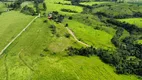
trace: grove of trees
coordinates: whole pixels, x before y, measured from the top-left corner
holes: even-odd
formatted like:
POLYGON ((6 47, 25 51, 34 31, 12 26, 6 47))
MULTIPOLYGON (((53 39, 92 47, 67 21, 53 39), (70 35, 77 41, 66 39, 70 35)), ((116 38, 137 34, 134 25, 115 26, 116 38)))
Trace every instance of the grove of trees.
POLYGON ((33 8, 26 6, 24 6, 21 11, 22 13, 30 15, 35 15, 36 14, 33 8))

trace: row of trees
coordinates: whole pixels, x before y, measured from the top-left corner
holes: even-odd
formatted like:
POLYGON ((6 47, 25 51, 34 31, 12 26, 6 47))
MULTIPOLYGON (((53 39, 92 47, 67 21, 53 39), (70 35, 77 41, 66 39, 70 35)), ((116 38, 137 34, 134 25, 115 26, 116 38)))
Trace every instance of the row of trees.
MULTIPOLYGON (((24 13, 34 15, 32 14, 40 13, 39 4, 40 3, 44 4, 43 5, 43 10, 45 10, 46 12, 47 7, 46 6, 46 2, 45 4, 44 0, 31 0, 30 1, 34 1, 34 6, 35 4, 36 11, 34 11, 34 9, 27 6, 24 6, 21 11, 22 12, 24 13)), ((20 9, 21 8, 21 4, 25 1, 29 1, 29 0, 18 0, 13 3, 7 5, 9 9, 10 8, 11 8, 15 10, 16 9, 20 9)))
POLYGON ((11 8, 15 10, 16 9, 17 9, 21 8, 21 5, 23 1, 22 0, 19 0, 15 1, 15 2, 10 4, 9 6, 8 4, 8 8, 11 8))
MULTIPOLYGON (((122 74, 134 74, 142 76, 142 61, 139 57, 135 56, 136 54, 133 55, 134 58, 129 58, 131 57, 133 53, 129 52, 129 50, 118 49, 116 52, 112 52, 107 50, 100 49, 96 49, 92 47, 83 48, 77 49, 78 48, 69 47, 68 50, 68 54, 69 56, 78 55, 86 56, 88 57, 92 55, 96 55, 99 56, 102 61, 111 65, 115 66, 116 70, 117 73, 122 74)), ((142 46, 141 45, 137 45, 139 49, 138 51, 140 51, 139 56, 141 55, 142 51, 139 50, 142 49, 142 46)))
POLYGON ((21 11, 22 13, 30 15, 35 15, 36 14, 33 8, 26 6, 24 6, 21 11))
POLYGON ((72 5, 79 5, 80 2, 89 2, 91 0, 71 0, 72 5))
POLYGON ((49 27, 51 30, 53 35, 56 34, 56 26, 54 25, 50 25, 49 27))
POLYGON ((117 26, 120 27, 124 28, 125 29, 131 34, 141 34, 142 32, 142 28, 139 28, 138 26, 131 24, 123 22, 121 22, 117 20, 112 19, 108 19, 107 22, 117 26))
POLYGON ((79 13, 77 11, 69 9, 61 9, 61 11, 73 13, 79 13))
POLYGON ((137 18, 142 17, 142 13, 140 12, 134 12, 133 15, 126 14, 120 15, 122 14, 118 15, 113 16, 115 15, 106 14, 105 12, 98 12, 93 15, 100 15, 104 16, 108 18, 114 18, 118 19, 131 18, 136 17, 137 18))
POLYGON ((115 35, 114 36, 111 40, 112 43, 117 47, 123 47, 125 46, 121 45, 120 38, 122 36, 124 29, 122 28, 118 28, 118 30, 117 30, 115 35))
POLYGON ((81 0, 71 0, 72 5, 79 5, 80 1, 81 0))
MULTIPOLYGON (((85 2, 94 1, 92 0, 71 0, 71 2, 73 5, 77 5, 81 2, 85 2)), ((96 1, 109 1, 120 2, 124 2, 124 0, 93 0, 96 1)))

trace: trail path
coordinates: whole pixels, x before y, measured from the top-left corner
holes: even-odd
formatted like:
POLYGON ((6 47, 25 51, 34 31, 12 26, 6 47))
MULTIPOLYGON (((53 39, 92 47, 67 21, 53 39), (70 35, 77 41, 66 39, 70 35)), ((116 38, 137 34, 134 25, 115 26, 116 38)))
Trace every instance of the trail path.
POLYGON ((91 46, 81 41, 79 41, 72 31, 67 27, 66 28, 67 30, 73 37, 77 42, 86 46, 87 47, 91 46))
POLYGON ((2 55, 5 50, 18 38, 30 25, 38 18, 40 17, 40 14, 34 18, 22 31, 14 38, 1 50, 0 55, 2 55))

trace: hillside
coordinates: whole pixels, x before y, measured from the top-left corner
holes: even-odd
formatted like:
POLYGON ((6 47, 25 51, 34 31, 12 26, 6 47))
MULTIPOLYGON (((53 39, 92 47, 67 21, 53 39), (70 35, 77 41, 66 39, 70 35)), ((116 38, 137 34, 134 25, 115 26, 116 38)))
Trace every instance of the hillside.
POLYGON ((79 0, 33 0, 29 1, 25 0, 11 1, 4 1, 0 2, 0 38, 0 76, 0 80, 142 80, 142 44, 142 25, 141 21, 142 15, 142 5, 135 3, 125 3, 114 2, 107 0, 101 0, 103 1, 96 0, 92 0, 77 2, 75 2, 79 0), (4 7, 8 11, 2 11, 4 7), (5 52, 1 52, 3 50, 5 52))

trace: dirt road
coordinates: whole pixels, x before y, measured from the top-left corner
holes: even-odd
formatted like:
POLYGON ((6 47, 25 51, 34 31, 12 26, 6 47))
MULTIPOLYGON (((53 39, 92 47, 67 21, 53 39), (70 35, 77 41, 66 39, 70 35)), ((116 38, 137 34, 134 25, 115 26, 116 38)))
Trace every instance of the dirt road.
POLYGON ((78 43, 79 43, 86 46, 87 47, 91 46, 81 41, 79 41, 72 31, 67 27, 66 28, 68 31, 78 43))
POLYGON ((40 14, 34 18, 22 31, 14 38, 1 50, 0 55, 2 55, 5 50, 18 38, 30 25, 38 18, 40 17, 40 14))

